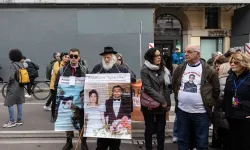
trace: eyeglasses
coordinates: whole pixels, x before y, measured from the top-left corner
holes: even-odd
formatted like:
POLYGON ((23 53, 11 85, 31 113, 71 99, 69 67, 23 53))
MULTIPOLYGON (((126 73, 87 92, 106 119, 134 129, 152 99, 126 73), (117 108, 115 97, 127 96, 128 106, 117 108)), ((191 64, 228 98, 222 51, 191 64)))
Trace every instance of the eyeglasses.
POLYGON ((122 59, 117 59, 118 61, 122 61, 122 59))
POLYGON ((159 53, 158 55, 154 55, 154 57, 161 57, 161 55, 159 53))
POLYGON ((71 54, 68 56, 72 59, 75 58, 76 59, 80 56, 71 54))
POLYGON ((186 50, 184 50, 184 53, 186 53, 190 54, 195 52, 199 52, 198 51, 186 50))

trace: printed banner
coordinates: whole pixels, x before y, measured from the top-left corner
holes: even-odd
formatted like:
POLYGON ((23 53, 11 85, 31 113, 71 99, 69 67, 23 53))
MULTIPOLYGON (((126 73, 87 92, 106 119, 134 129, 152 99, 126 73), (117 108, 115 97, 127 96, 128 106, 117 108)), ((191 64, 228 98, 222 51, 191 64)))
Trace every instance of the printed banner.
POLYGON ((83 136, 86 137, 115 138, 116 139, 131 139, 131 108, 132 106, 131 101, 130 82, 131 84, 130 73, 118 73, 116 74, 87 74, 86 77, 84 91, 84 107, 85 111, 84 120, 84 131, 83 136))
POLYGON ((56 105, 56 109, 58 109, 58 115, 55 124, 55 131, 69 131, 80 130, 80 124, 81 120, 83 121, 80 117, 80 116, 84 116, 83 107, 83 97, 84 99, 83 93, 85 77, 60 77, 60 79, 58 85, 57 94, 56 105))

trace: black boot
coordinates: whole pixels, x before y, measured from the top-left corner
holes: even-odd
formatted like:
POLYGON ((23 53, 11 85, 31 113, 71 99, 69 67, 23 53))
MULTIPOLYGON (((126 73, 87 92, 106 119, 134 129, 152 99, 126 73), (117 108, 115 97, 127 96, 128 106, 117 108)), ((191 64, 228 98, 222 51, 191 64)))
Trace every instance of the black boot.
POLYGON ((72 138, 67 138, 67 142, 65 146, 64 146, 62 150, 70 150, 72 147, 73 149, 72 138))
POLYGON ((86 137, 82 137, 81 142, 81 150, 88 150, 88 147, 86 142, 87 138, 86 137))

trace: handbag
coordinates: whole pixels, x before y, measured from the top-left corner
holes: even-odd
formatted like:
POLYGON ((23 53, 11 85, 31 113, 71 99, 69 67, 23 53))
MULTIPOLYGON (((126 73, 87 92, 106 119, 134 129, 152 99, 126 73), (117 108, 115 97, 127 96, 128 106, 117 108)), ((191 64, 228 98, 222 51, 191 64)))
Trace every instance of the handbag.
POLYGON ((140 99, 142 107, 143 106, 148 108, 148 110, 152 110, 154 108, 158 108, 160 105, 160 103, 155 100, 143 91, 141 93, 140 99))

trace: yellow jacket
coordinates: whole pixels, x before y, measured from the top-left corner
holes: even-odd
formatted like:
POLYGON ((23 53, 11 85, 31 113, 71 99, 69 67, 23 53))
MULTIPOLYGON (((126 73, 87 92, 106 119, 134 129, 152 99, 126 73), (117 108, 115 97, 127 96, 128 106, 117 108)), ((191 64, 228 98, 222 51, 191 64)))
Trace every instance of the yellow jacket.
POLYGON ((62 68, 65 64, 65 62, 63 61, 60 62, 60 66, 59 63, 59 61, 58 61, 56 62, 55 62, 54 66, 53 64, 52 74, 50 82, 50 89, 52 90, 56 90, 54 88, 54 84, 59 70, 61 66, 62 68))

